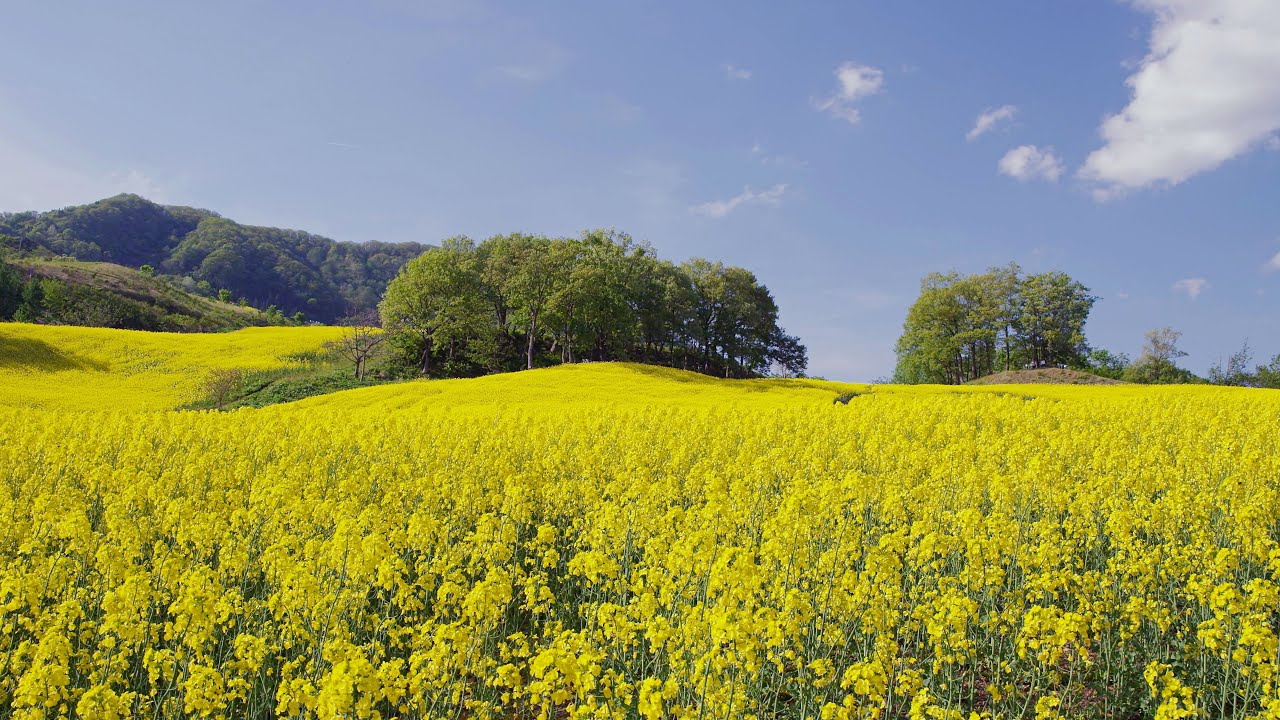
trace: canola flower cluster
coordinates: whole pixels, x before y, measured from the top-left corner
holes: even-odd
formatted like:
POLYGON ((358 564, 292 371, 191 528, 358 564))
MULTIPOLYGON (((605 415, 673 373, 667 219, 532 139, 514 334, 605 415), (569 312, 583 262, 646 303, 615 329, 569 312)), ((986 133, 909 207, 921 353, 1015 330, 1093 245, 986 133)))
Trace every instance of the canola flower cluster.
POLYGON ((231 412, 120 412, 0 407, 0 711, 12 718, 627 718, 1128 718, 1280 718, 1280 481, 1280 393, 1207 388, 876 389, 835 405, 833 383, 779 381, 740 383, 618 365, 563 367, 477 380, 415 383, 352 391, 283 406, 231 412))

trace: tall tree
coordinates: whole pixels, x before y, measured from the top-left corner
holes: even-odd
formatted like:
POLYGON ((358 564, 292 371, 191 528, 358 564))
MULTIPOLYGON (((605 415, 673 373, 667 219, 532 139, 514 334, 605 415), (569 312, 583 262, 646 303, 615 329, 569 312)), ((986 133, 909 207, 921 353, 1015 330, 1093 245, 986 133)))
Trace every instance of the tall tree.
POLYGON ((440 247, 430 249, 406 264, 397 280, 391 283, 379 308, 383 326, 396 340, 401 349, 417 356, 420 373, 430 373, 432 356, 444 348, 446 361, 453 361, 459 346, 482 333, 486 305, 481 283, 475 243, 464 237, 447 240, 440 247))
POLYGON ((1177 347, 1183 333, 1167 326, 1146 332, 1144 345, 1140 358, 1126 369, 1123 379, 1130 382, 1149 383, 1181 383, 1194 381, 1195 377, 1188 371, 1177 366, 1176 361, 1188 354, 1177 347))
POLYGON ((1026 277, 1020 282, 1017 322, 1020 336, 1032 364, 1036 367, 1081 364, 1087 352, 1084 325, 1096 299, 1087 288, 1064 273, 1055 271, 1026 277))

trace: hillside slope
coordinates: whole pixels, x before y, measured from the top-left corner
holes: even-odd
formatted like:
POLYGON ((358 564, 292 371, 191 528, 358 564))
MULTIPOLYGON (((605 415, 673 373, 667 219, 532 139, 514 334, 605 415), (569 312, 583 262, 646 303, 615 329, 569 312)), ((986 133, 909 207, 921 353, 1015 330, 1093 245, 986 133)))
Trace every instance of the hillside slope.
POLYGON ((157 204, 135 195, 120 195, 86 205, 45 212, 0 213, 0 249, 23 255, 68 256, 80 261, 111 262, 135 268, 147 265, 198 292, 212 296, 223 289, 259 308, 274 305, 289 315, 301 311, 311 320, 329 322, 349 314, 373 309, 386 286, 404 263, 420 254, 428 246, 418 243, 343 243, 302 231, 242 225, 208 210, 157 204))
MULTIPOLYGON (((418 416, 435 412, 520 412, 551 413, 613 407, 729 408, 833 407, 847 413, 881 412, 877 408, 926 396, 944 403, 994 400, 998 402, 1110 401, 1143 398, 1154 400, 1235 394, 1265 402, 1275 391, 1195 385, 1185 386, 1026 384, 958 386, 926 385, 867 385, 803 379, 726 380, 670 368, 628 363, 582 363, 468 379, 407 381, 331 393, 262 409, 236 411, 343 417, 359 414, 418 416), (833 405, 841 394, 851 394, 848 404, 833 405)), ((216 334, 183 334, 9 323, 0 323, 0 406, 82 411, 158 411, 178 409, 201 399, 201 385, 213 368, 264 370, 309 367, 325 342, 337 338, 343 330, 335 327, 261 327, 216 334)))
POLYGON ((363 410, 419 412, 442 408, 453 410, 516 407, 556 412, 572 408, 664 405, 674 407, 719 407, 744 404, 760 407, 830 404, 839 393, 865 390, 867 386, 815 380, 787 379, 722 379, 672 368, 623 362, 573 364, 465 379, 419 381, 391 384, 321 395, 278 407, 285 412, 353 412, 363 410))
POLYGON ((269 369, 297 362, 292 356, 319 350, 323 343, 338 336, 340 329, 328 327, 275 327, 249 328, 229 333, 201 334, 158 333, 110 329, 0 323, 0 406, 77 410, 119 410, 136 411, 173 409, 198 398, 201 384, 213 368, 269 369))
POLYGON ((1124 384, 1119 381, 1077 370, 1058 368, 1041 368, 1037 369, 1017 370, 999 372, 969 381, 966 385, 1048 384, 1085 385, 1117 385, 1124 384))
POLYGON ((38 279, 52 280, 65 286, 64 297, 45 298, 49 315, 46 319, 53 323, 129 329, 209 332, 269 324, 269 318, 257 309, 220 301, 185 291, 165 281, 134 269, 112 263, 46 259, 29 257, 8 261, 25 283, 38 279))

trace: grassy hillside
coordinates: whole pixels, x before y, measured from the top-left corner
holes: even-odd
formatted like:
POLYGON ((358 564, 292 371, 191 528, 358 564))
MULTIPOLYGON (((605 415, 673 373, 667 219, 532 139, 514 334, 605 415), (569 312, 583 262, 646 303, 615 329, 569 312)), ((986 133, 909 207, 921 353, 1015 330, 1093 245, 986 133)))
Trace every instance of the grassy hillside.
POLYGON ((89 291, 89 295, 115 307, 121 318, 147 329, 213 331, 267 324, 267 317, 258 309, 220 301, 184 291, 165 281, 124 266, 105 262, 86 262, 64 259, 28 257, 10 260, 9 264, 26 277, 49 279, 89 291))

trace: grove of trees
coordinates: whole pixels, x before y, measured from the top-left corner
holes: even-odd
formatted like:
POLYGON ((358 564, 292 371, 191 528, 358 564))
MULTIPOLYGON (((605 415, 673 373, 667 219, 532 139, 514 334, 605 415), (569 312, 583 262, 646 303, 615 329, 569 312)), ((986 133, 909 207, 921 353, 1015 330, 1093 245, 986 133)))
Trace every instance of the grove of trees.
POLYGON ((805 346, 778 326, 778 308, 770 292, 750 271, 697 258, 677 265, 657 257, 651 247, 615 230, 592 230, 577 238, 552 238, 518 233, 492 237, 478 244, 465 237, 450 239, 410 261, 390 284, 378 310, 396 361, 422 375, 461 376, 563 363, 622 360, 665 365, 723 377, 748 377, 766 374, 802 374, 807 364, 805 346))
POLYGON ((920 295, 910 309, 896 348, 898 360, 894 378, 896 382, 958 384, 999 371, 1033 367, 1086 365, 1088 350, 1083 328, 1096 298, 1080 283, 1060 271, 1028 275, 1013 263, 978 274, 931 273, 922 280, 920 295))

